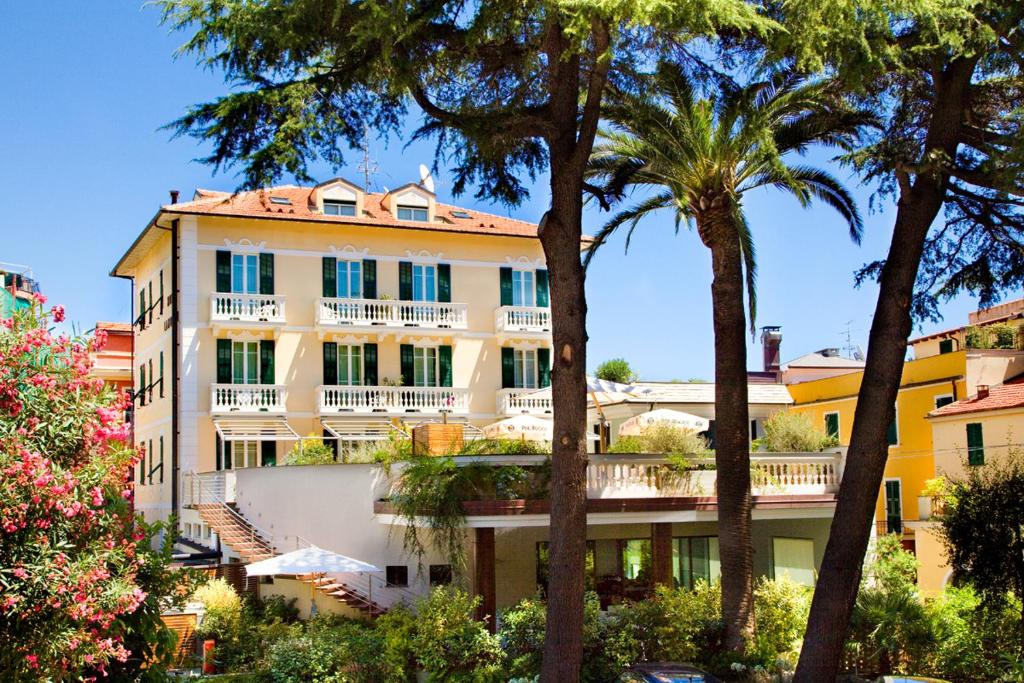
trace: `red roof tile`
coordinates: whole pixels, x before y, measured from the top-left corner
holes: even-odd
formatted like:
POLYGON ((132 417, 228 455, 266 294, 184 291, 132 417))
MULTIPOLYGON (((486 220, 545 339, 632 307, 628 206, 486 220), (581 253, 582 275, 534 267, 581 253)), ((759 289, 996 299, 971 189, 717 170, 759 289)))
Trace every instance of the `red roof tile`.
POLYGON ((1013 378, 1001 385, 991 386, 988 395, 982 398, 975 395, 965 399, 948 404, 929 413, 929 417, 939 417, 1004 409, 1024 407, 1024 375, 1013 378))
POLYGON ((267 218, 401 228, 533 238, 537 237, 537 225, 524 221, 440 203, 436 203, 436 216, 440 219, 428 224, 420 222, 399 220, 391 214, 383 204, 384 193, 367 193, 364 197, 364 215, 356 217, 330 216, 318 212, 314 193, 317 188, 286 185, 277 187, 242 192, 234 194, 201 189, 197 189, 193 200, 161 207, 165 211, 174 213, 267 218), (287 199, 291 204, 272 203, 271 197, 287 199), (455 216, 452 211, 465 212, 470 218, 455 216))

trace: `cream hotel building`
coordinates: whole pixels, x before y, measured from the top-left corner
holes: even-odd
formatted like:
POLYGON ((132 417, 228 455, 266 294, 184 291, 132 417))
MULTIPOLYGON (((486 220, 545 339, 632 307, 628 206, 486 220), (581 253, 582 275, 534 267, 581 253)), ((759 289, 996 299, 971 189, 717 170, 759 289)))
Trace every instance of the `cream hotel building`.
MULTIPOLYGON (((147 453, 136 473, 135 506, 148 520, 178 518, 180 550, 230 565, 311 544, 376 564, 383 576, 335 577, 318 587, 343 609, 373 612, 452 576, 443 559, 428 552, 422 573, 402 549, 400 522, 386 502, 395 473, 371 464, 276 467, 299 438, 313 436, 340 445, 397 435, 418 424, 441 421, 477 426, 522 413, 551 417, 551 400, 535 394, 550 383, 551 330, 547 271, 535 224, 439 203, 426 182, 372 194, 340 177, 313 187, 284 186, 238 193, 199 190, 186 202, 173 195, 143 229, 111 272, 133 281, 135 438, 147 453)), ((595 454, 588 468, 589 584, 612 601, 646 580, 684 584, 717 577, 717 503, 713 471, 697 471, 685 490, 658 478, 664 459, 595 454)), ((762 484, 754 492, 755 570, 763 575, 784 571, 810 582, 823 552, 842 468, 841 453, 758 456, 762 484)), ((546 580, 547 500, 482 501, 466 506, 467 570, 487 614, 531 594, 546 580)), ((699 398, 666 398, 663 404, 713 417, 713 390, 699 398)), ((790 402, 784 386, 758 388, 767 410, 790 402)), ((310 590, 281 579, 261 588, 309 599, 310 590)), ((651 407, 639 402, 618 408, 639 413, 651 407)))

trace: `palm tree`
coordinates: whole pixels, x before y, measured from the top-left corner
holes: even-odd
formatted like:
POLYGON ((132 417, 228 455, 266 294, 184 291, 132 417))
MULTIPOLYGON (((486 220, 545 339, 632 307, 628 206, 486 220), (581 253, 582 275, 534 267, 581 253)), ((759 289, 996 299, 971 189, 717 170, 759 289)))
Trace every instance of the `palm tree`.
POLYGON ((827 83, 781 73, 743 87, 721 82, 707 97, 698 96, 695 84, 679 66, 663 62, 651 77, 651 88, 642 94, 616 93, 606 116, 610 125, 592 154, 589 174, 594 191, 619 202, 626 192, 638 189, 650 192, 643 200, 617 214, 598 232, 587 260, 619 227, 628 226, 626 246, 640 219, 661 210, 674 211, 677 231, 681 222, 695 223, 700 240, 711 252, 713 272, 712 294, 715 343, 715 430, 723 611, 727 647, 739 653, 753 632, 750 465, 744 289, 748 298, 750 331, 754 330, 756 266, 754 246, 742 204, 744 193, 769 186, 790 193, 805 207, 815 198, 834 208, 848 224, 851 238, 858 243, 863 225, 853 199, 840 182, 824 170, 790 163, 790 154, 817 144, 850 149, 860 129, 873 121, 867 113, 850 108, 833 95, 827 83))

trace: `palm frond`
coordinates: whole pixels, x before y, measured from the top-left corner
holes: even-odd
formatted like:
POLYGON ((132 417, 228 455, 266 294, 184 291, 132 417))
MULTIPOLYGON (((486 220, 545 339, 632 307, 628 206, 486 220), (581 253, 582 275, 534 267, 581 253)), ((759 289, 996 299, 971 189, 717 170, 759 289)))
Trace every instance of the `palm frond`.
POLYGON ((738 203, 734 205, 733 216, 737 230, 743 262, 748 301, 749 329, 753 337, 756 327, 757 305, 757 274, 756 251, 752 234, 741 205, 738 203))
POLYGON ((628 226, 625 251, 628 252, 633 232, 640 220, 651 213, 662 209, 675 207, 679 211, 678 205, 671 192, 660 192, 649 197, 635 205, 616 214, 594 235, 594 239, 584 258, 584 268, 589 266, 598 248, 604 245, 611 236, 624 225, 628 226))

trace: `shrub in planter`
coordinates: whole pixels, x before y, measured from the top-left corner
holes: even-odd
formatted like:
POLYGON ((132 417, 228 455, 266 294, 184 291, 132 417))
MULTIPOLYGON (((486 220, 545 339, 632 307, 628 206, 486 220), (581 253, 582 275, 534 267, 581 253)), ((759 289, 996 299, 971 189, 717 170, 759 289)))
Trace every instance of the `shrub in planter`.
POLYGON ((318 465, 333 464, 335 460, 334 451, 321 440, 314 437, 304 439, 293 447, 286 455, 282 463, 287 466, 298 465, 318 465))
POLYGON ((818 452, 838 445, 838 439, 826 435, 824 431, 815 427, 807 415, 780 411, 771 415, 764 423, 764 435, 756 441, 756 447, 769 452, 818 452))
POLYGON ((237 636, 241 626, 243 605, 240 597, 232 586, 222 578, 215 578, 196 589, 193 598, 204 606, 205 613, 203 619, 196 629, 197 635, 206 638, 212 638, 222 641, 233 639, 237 636))
POLYGON ((503 655, 498 638, 487 631, 484 624, 472 618, 480 600, 455 587, 438 587, 417 606, 417 626, 412 641, 412 649, 416 654, 418 664, 426 673, 430 681, 453 683, 464 682, 480 683, 503 680, 503 655))
POLYGON ((707 439, 694 430, 681 428, 670 424, 661 424, 655 423, 644 428, 638 436, 621 436, 608 450, 612 453, 632 453, 671 454, 683 456, 701 456, 709 454, 709 447, 707 439))

